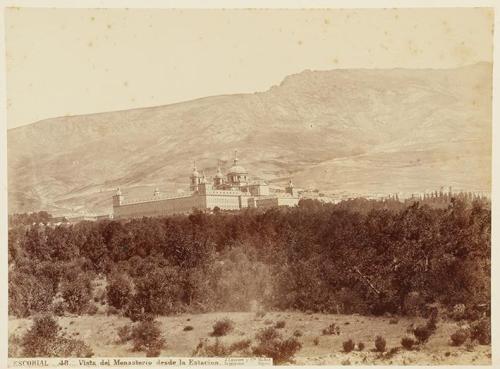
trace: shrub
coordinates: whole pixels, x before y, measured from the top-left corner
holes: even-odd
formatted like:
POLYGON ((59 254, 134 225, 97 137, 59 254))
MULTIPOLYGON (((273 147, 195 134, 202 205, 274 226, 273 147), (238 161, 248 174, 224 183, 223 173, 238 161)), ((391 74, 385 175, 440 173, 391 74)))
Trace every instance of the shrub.
POLYGON ((275 328, 280 329, 284 328, 286 324, 287 323, 283 320, 281 320, 277 322, 276 321, 275 328))
POLYGON ((256 337, 259 342, 258 346, 251 348, 254 355, 262 357, 269 357, 273 359, 273 364, 291 363, 295 354, 302 346, 300 342, 294 337, 289 338, 285 340, 275 329, 270 327, 258 333, 256 337))
POLYGON ((301 331, 297 329, 297 330, 294 331, 293 335, 296 337, 301 337, 303 335, 302 331, 301 331))
POLYGON ((54 294, 51 282, 46 278, 38 278, 33 275, 19 272, 10 272, 8 277, 9 281, 8 292, 9 296, 8 301, 8 306, 9 314, 20 317, 27 317, 33 314, 44 313, 49 312, 54 294))
POLYGON ((340 333, 340 328, 334 323, 333 323, 328 326, 328 327, 323 329, 322 332, 323 335, 339 335, 340 333))
POLYGON ((358 345, 358 349, 359 351, 363 351, 365 347, 365 344, 363 342, 359 342, 358 345))
POLYGON ((354 340, 350 339, 348 341, 344 341, 343 344, 343 351, 347 353, 348 353, 354 350, 355 346, 354 340))
POLYGON ((399 347, 394 347, 389 350, 389 351, 385 353, 384 358, 385 359, 391 359, 394 355, 398 353, 400 349, 399 347))
POLYGON ((414 345, 416 344, 416 341, 411 337, 406 336, 401 339, 401 343, 402 347, 408 350, 412 350, 414 345))
POLYGON ((129 302, 132 296, 132 284, 130 280, 127 276, 120 274, 115 274, 109 278, 108 284, 106 287, 106 293, 108 304, 118 309, 124 308, 129 302))
POLYGON ((124 344, 125 343, 132 339, 132 331, 130 327, 131 326, 126 325, 119 328, 117 333, 118 337, 118 343, 124 344))
POLYGON ((313 341, 313 344, 316 346, 320 345, 319 344, 319 337, 315 337, 313 341))
POLYGON ((51 316, 47 315, 35 318, 33 325, 26 333, 21 340, 21 345, 23 348, 23 357, 92 357, 93 353, 90 347, 80 340, 70 339, 65 338, 59 335, 60 326, 57 323, 51 316))
POLYGON ((183 330, 184 331, 191 331, 195 328, 193 326, 187 325, 189 326, 185 326, 183 330))
POLYGON ((88 358, 93 356, 94 354, 91 348, 85 342, 81 340, 62 338, 58 338, 56 341, 57 352, 52 356, 59 357, 84 357, 88 358))
POLYGON ((274 328, 273 327, 270 327, 259 330, 259 331, 256 335, 256 339, 261 342, 273 340, 281 337, 280 333, 274 328))
POLYGON ((426 324, 426 327, 433 333, 436 331, 437 327, 437 313, 432 313, 429 319, 426 324))
POLYGON ((268 325, 273 324, 273 321, 270 319, 266 319, 264 322, 265 325, 268 325))
POLYGON ((237 341, 231 344, 229 348, 229 349, 231 353, 234 352, 246 350, 249 348, 250 348, 251 342, 251 340, 249 339, 245 339, 243 340, 237 341))
POLYGON ((209 344, 207 339, 201 340, 200 341, 193 353, 193 356, 212 357, 225 357, 231 354, 230 348, 220 341, 218 336, 213 344, 209 344))
POLYGON ((217 337, 223 336, 225 335, 234 329, 234 324, 230 319, 226 318, 225 319, 217 321, 213 326, 213 331, 211 334, 212 336, 217 337))
POLYGON ((376 351, 380 352, 384 352, 386 349, 386 340, 381 336, 377 336, 375 340, 375 345, 376 351))
POLYGON ((164 339, 161 336, 161 332, 156 321, 150 320, 144 320, 132 329, 131 338, 133 341, 133 351, 146 351, 146 353, 154 353, 163 348, 165 343, 164 339))
POLYGON ((82 314, 87 308, 89 302, 91 298, 91 283, 89 277, 84 277, 69 281, 64 281, 61 285, 61 292, 62 296, 67 304, 67 308, 69 312, 77 314, 82 314))
POLYGON ((453 346, 460 346, 465 343, 469 335, 467 330, 466 330, 462 328, 456 331, 450 336, 451 342, 453 346))
POLYGON ((66 309, 66 305, 64 301, 62 300, 61 300, 54 302, 52 305, 52 310, 55 315, 61 317, 59 316, 64 316, 65 311, 66 309))
POLYGON ((389 320, 389 324, 398 324, 399 320, 396 318, 392 318, 389 320))
POLYGON ((8 357, 11 358, 15 358, 22 357, 22 341, 19 336, 18 336, 14 334, 10 334, 8 338, 8 357))
POLYGON ((417 340, 420 344, 422 344, 426 343, 434 331, 431 329, 426 325, 422 326, 419 326, 415 328, 413 332, 417 340))
POLYGON ((479 321, 475 322, 471 324, 471 339, 476 340, 482 345, 487 345, 491 343, 491 320, 486 318, 479 321))

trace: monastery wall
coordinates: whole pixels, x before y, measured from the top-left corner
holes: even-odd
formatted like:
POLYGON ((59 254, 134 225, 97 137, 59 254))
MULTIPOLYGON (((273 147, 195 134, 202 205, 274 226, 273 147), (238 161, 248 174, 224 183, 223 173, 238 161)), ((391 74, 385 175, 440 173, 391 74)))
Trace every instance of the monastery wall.
POLYGON ((148 217, 163 216, 167 215, 188 213, 192 212, 193 208, 202 209, 206 208, 206 203, 205 198, 194 194, 189 196, 142 202, 125 204, 114 208, 114 218, 127 218, 148 217))

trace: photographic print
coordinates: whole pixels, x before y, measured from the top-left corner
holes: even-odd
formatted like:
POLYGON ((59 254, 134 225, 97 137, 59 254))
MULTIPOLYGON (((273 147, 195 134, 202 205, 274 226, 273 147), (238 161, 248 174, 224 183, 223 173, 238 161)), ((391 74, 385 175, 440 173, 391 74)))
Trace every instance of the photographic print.
POLYGON ((223 9, 116 8, 112 8, 4 7, 5 32, 8 247, 8 359, 10 367, 160 367, 183 365, 491 365, 491 208, 492 174, 493 8, 223 9))

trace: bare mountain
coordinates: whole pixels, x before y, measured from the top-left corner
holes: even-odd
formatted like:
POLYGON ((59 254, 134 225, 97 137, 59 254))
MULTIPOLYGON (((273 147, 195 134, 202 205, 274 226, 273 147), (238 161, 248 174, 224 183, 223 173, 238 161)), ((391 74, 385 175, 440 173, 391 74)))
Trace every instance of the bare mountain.
POLYGON ((149 191, 156 186, 165 191, 185 189, 194 158, 203 167, 215 170, 217 159, 230 160, 234 149, 238 149, 241 162, 256 176, 270 181, 281 182, 292 176, 299 187, 316 188, 327 191, 357 193, 381 193, 422 191, 450 185, 468 190, 489 191, 491 180, 491 64, 482 63, 471 66, 446 70, 353 70, 307 71, 286 77, 280 85, 259 93, 217 96, 164 106, 77 116, 52 118, 8 131, 9 212, 44 210, 66 213, 83 209, 96 212, 110 211, 112 191, 119 185, 133 197, 145 187, 149 191))

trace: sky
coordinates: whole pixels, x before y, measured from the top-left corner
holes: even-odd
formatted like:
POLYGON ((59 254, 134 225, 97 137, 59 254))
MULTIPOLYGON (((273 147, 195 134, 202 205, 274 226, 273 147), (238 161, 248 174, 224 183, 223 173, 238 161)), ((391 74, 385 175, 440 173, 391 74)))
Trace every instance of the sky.
POLYGON ((212 95, 264 91, 281 82, 285 76, 307 70, 327 70, 339 68, 453 68, 484 61, 492 62, 493 24, 493 10, 484 8, 412 9, 276 10, 71 9, 8 8, 5 14, 7 106, 7 128, 13 128, 52 117, 92 113, 168 104, 212 95))

